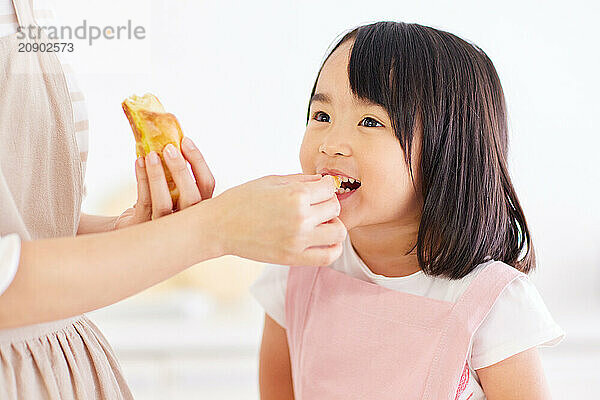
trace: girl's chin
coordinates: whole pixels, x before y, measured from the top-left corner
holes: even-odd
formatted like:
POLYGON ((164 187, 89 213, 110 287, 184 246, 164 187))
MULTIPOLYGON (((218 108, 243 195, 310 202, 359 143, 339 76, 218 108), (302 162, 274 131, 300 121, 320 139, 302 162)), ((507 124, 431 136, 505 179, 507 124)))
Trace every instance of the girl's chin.
POLYGON ((361 192, 360 189, 340 194, 336 194, 341 207, 339 218, 344 224, 348 231, 352 227, 356 226, 358 221, 360 220, 360 206, 359 208, 361 192))

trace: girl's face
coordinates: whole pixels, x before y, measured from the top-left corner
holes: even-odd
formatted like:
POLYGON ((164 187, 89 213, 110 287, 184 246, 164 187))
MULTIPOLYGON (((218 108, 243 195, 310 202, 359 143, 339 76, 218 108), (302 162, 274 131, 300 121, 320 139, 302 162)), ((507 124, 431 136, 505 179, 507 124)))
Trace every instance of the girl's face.
MULTIPOLYGON (((300 159, 303 172, 307 174, 319 173, 337 176, 348 181, 341 184, 347 189, 341 194, 339 189, 337 195, 341 205, 340 218, 348 230, 363 226, 405 221, 413 223, 420 215, 420 205, 401 146, 393 131, 388 114, 381 106, 357 99, 351 91, 347 72, 352 40, 338 47, 322 68, 310 106, 310 116, 300 151, 300 159)), ((415 186, 419 188, 418 165, 420 135, 415 135, 413 142, 413 174, 415 178, 415 186)))

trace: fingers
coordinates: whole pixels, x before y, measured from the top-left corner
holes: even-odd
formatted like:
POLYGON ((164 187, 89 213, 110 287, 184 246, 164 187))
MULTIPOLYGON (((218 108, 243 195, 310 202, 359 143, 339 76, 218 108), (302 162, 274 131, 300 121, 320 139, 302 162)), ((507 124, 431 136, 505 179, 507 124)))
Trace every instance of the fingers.
POLYGON ((343 248, 342 243, 338 243, 330 246, 316 247, 312 247, 305 250, 304 251, 300 258, 300 265, 313 266, 327 266, 331 264, 341 256, 343 248))
POLYGON ((346 228, 343 223, 339 218, 336 217, 328 222, 318 225, 313 231, 308 239, 310 247, 321 246, 328 246, 343 242, 346 238, 347 232, 346 228))
POLYGON ((341 207, 338 200, 336 196, 318 204, 314 204, 310 206, 309 210, 311 222, 314 226, 316 226, 332 219, 338 217, 341 211, 341 207))
POLYGON ((190 138, 184 137, 181 144, 182 146, 182 151, 185 158, 190 164, 202 199, 207 199, 212 197, 215 185, 215 180, 203 156, 190 138))
POLYGON ((173 206, 172 201, 161 162, 160 158, 156 152, 152 151, 146 156, 145 161, 146 169, 151 197, 152 207, 152 218, 156 219, 165 215, 171 214, 173 206))
POLYGON ((323 177, 319 174, 311 175, 300 173, 297 174, 293 174, 289 175, 278 176, 282 184, 297 182, 312 182, 320 180, 323 177))
POLYGON ((178 209, 184 209, 201 201, 202 197, 194 179, 187 168, 187 163, 180 152, 172 144, 168 144, 163 151, 165 162, 180 193, 178 203, 178 209))
POLYGON ((335 196, 336 189, 333 177, 328 175, 326 175, 318 180, 308 181, 302 183, 308 191, 310 196, 310 200, 311 204, 315 204, 323 202, 337 196, 335 196))
POLYGON ((135 172, 137 184, 137 201, 135 207, 135 216, 137 220, 144 221, 149 220, 152 215, 152 204, 148 179, 146 171, 144 159, 143 157, 139 157, 136 161, 135 166, 135 172))

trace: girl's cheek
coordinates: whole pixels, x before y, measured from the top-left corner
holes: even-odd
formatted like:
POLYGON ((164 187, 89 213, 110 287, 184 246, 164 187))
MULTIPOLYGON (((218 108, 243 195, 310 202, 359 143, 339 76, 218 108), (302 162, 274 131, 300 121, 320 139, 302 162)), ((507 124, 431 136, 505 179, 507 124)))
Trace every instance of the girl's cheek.
POLYGON ((305 173, 311 174, 316 172, 315 169, 316 169, 315 160, 318 154, 318 145, 314 144, 316 143, 311 137, 308 132, 306 132, 303 139, 300 149, 299 155, 302 171, 305 173))
POLYGON ((303 145, 300 150, 299 157, 301 166, 303 173, 311 174, 310 173, 312 172, 310 170, 306 152, 303 145))

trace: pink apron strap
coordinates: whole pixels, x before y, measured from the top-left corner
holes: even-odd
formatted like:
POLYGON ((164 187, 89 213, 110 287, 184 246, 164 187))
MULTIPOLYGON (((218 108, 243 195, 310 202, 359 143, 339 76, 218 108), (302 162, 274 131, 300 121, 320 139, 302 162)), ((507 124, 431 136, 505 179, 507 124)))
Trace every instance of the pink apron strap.
POLYGON ((447 328, 443 334, 433 360, 431 369, 427 379, 423 399, 446 399, 455 400, 457 388, 467 360, 467 356, 473 335, 488 314, 502 292, 513 281, 524 274, 512 267, 500 262, 493 262, 481 271, 454 305, 447 328), (447 351, 452 348, 455 351, 447 351))
MULTIPOLYGON (((286 321, 286 330, 292 366, 292 371, 299 371, 298 359, 295 355, 301 354, 299 347, 303 341, 301 337, 304 331, 304 327, 312 297, 313 289, 319 273, 323 267, 306 267, 290 267, 288 275, 286 295, 286 303, 285 307, 286 321)), ((295 378, 294 381, 299 381, 295 378)))

